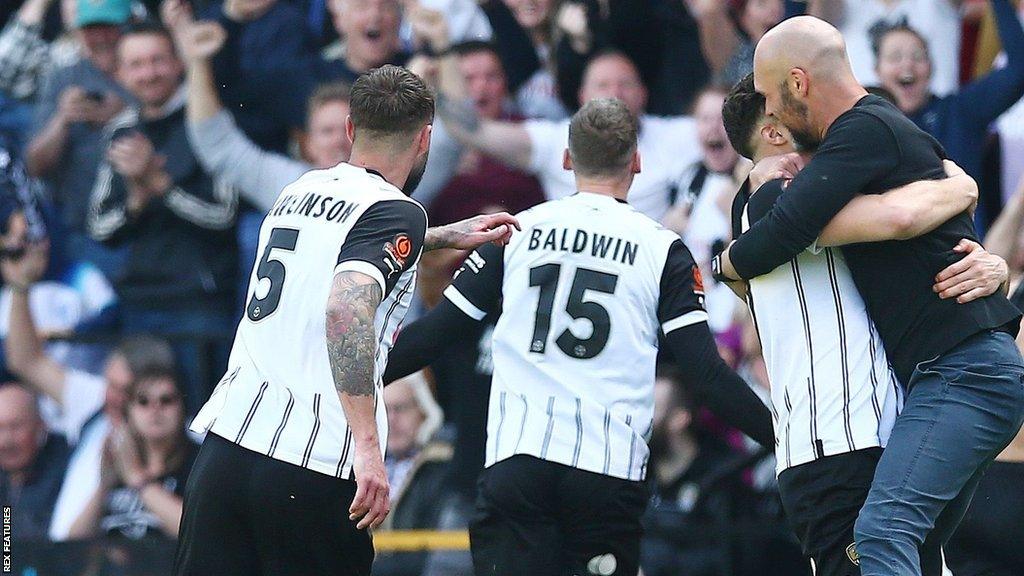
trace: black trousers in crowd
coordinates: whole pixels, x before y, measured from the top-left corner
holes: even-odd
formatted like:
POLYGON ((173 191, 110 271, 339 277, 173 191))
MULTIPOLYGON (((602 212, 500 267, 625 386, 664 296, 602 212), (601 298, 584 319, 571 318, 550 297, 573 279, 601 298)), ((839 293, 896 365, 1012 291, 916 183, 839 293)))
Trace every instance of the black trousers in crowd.
MULTIPOLYGON (((882 448, 870 448, 826 457, 784 470, 778 477, 779 490, 787 518, 801 545, 804 554, 814 562, 816 576, 861 576, 854 540, 854 525, 870 489, 878 461, 882 453, 882 448)), ((938 547, 927 542, 921 552, 922 573, 926 576, 942 576, 942 560, 938 547)))
POLYGON ((347 513, 357 487, 354 481, 333 478, 251 451, 213 434, 208 434, 194 465, 187 485, 175 567, 176 576, 308 576, 322 574, 337 576, 364 576, 369 574, 374 555, 371 538, 367 530, 357 530, 347 513))
POLYGON ((567 574, 591 574, 597 576, 634 576, 638 573, 641 530, 640 518, 648 500, 648 491, 642 483, 585 471, 523 455, 517 455, 486 468, 480 477, 476 516, 469 527, 475 574, 479 576, 563 576, 567 574))

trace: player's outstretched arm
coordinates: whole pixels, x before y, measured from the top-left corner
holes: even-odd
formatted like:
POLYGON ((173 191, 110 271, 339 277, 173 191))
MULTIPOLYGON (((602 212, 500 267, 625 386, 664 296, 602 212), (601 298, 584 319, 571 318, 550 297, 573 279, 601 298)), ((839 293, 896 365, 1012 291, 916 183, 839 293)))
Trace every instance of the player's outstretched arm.
POLYGON ((696 400, 766 448, 774 450, 775 440, 771 413, 746 382, 730 368, 720 356, 714 339, 706 322, 700 322, 670 331, 665 337, 666 343, 681 371, 684 385, 693 392, 696 400))
POLYGON ((505 211, 493 214, 480 215, 443 226, 429 228, 426 232, 424 239, 424 251, 446 248, 451 248, 465 250, 473 250, 492 241, 497 246, 506 246, 514 230, 521 230, 520 224, 516 218, 505 211))
POLYGON ((326 309, 326 333, 328 356, 334 381, 346 419, 352 431, 355 444, 354 469, 357 491, 349 511, 351 520, 358 520, 357 528, 378 527, 389 512, 389 488, 378 438, 375 411, 374 359, 377 346, 374 327, 375 314, 383 296, 380 283, 370 275, 350 270, 344 270, 335 275, 326 309))
POLYGON ((865 195, 857 197, 844 207, 826 227, 817 242, 817 246, 837 246, 854 243, 909 239, 928 233, 955 216, 969 210, 973 210, 978 198, 978 188, 976 182, 953 162, 946 160, 944 164, 948 178, 941 180, 926 180, 912 183, 879 195, 865 195))
POLYGON ((457 345, 474 345, 481 337, 485 324, 469 316, 446 298, 442 298, 438 305, 411 324, 401 330, 388 358, 388 363, 383 378, 385 386, 395 381, 418 371, 428 366, 438 359, 445 350, 457 345))

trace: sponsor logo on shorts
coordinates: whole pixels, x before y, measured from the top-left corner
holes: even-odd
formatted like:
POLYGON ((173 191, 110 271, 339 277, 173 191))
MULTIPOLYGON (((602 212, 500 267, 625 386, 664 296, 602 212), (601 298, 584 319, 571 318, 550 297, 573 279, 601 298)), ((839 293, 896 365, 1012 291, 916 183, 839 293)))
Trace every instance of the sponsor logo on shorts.
POLYGON ((856 549, 856 543, 851 543, 846 549, 846 555, 853 565, 859 566, 859 555, 856 549))
POLYGON ((587 567, 589 574, 596 576, 610 576, 615 573, 617 566, 617 560, 615 556, 610 553, 600 555, 596 556, 588 562, 587 567))

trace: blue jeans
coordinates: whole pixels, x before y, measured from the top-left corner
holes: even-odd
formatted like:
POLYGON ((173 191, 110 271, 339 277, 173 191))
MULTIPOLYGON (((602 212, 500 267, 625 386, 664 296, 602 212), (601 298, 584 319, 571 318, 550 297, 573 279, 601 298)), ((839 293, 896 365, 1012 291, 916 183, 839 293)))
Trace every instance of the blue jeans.
POLYGON ((910 380, 904 410, 898 417, 887 447, 878 464, 872 486, 854 528, 862 576, 917 576, 921 575, 919 549, 927 536, 944 545, 962 518, 986 468, 1014 437, 1024 420, 1024 365, 1013 338, 1004 332, 986 331, 969 338, 938 358, 918 365, 910 380))

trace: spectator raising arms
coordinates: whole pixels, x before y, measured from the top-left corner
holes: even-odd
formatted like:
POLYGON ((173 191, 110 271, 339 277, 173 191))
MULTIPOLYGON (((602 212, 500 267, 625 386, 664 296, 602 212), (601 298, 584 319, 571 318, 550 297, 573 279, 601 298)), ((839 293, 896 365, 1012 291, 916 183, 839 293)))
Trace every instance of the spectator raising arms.
MULTIPOLYGON (((990 124, 1024 95, 1024 29, 1010 0, 992 0, 1000 37, 1007 57, 1007 65, 964 86, 958 93, 937 97, 930 88, 934 68, 930 45, 923 34, 904 24, 877 27, 873 44, 876 60, 876 71, 883 87, 894 95, 898 107, 920 127, 938 139, 951 159, 961 165, 968 174, 977 179, 982 176, 982 152, 990 124)), ((987 206, 983 200, 975 217, 980 229, 986 228, 1000 206, 987 206)))
POLYGON ((129 389, 123 425, 115 428, 105 443, 100 485, 81 514, 72 526, 70 534, 71 538, 86 538, 101 534, 117 534, 132 541, 163 536, 177 538, 182 510, 182 498, 187 478, 199 449, 185 435, 185 413, 184 404, 174 373, 166 371, 154 371, 138 374, 129 389))
POLYGON ((699 25, 702 50, 706 60, 722 84, 731 86, 753 71, 754 47, 763 35, 782 20, 784 13, 784 4, 782 0, 733 0, 727 3, 720 0, 685 0, 699 25))
MULTIPOLYGON (((689 117, 658 118, 645 114, 647 92, 633 63, 623 54, 616 52, 602 52, 588 63, 579 93, 579 101, 586 102, 595 98, 616 97, 641 121, 639 148, 644 168, 636 177, 630 190, 629 201, 639 212, 659 221, 671 206, 672 189, 676 189, 685 169, 699 158, 695 124, 689 117)), ((571 172, 563 168, 563 155, 568 138, 568 120, 559 122, 537 120, 515 123, 482 118, 472 106, 461 102, 462 94, 446 95, 439 102, 438 113, 453 136, 468 147, 479 150, 512 166, 536 175, 541 182, 548 200, 573 195, 576 186, 571 172)))
POLYGON ((862 85, 869 86, 878 82, 872 55, 872 40, 871 29, 878 24, 905 24, 919 31, 933 49, 934 76, 931 80, 932 91, 941 95, 955 92, 958 88, 960 50, 961 40, 959 8, 962 0, 807 0, 807 13, 830 22, 843 34, 855 76, 862 85))
POLYGON ((179 49, 186 60, 188 76, 188 96, 187 121, 189 138, 196 157, 208 172, 237 188, 242 197, 256 206, 261 214, 270 208, 283 188, 311 169, 332 167, 347 159, 352 146, 344 131, 344 123, 348 113, 348 88, 340 84, 324 85, 311 96, 307 116, 307 133, 302 161, 260 148, 239 129, 231 115, 222 105, 217 93, 209 60, 222 46, 225 36, 223 28, 215 22, 184 23, 175 33, 179 49))
POLYGON ((108 432, 122 423, 129 385, 138 374, 154 369, 173 370, 173 354, 167 343, 146 337, 133 337, 122 342, 108 357, 102 378, 61 365, 45 355, 29 307, 29 291, 42 275, 46 267, 48 247, 45 242, 25 245, 22 240, 23 255, 18 258, 6 258, 0 261, 4 282, 12 291, 9 334, 4 343, 4 350, 10 369, 29 387, 55 401, 61 407, 61 418, 57 427, 63 431, 74 448, 53 512, 48 534, 54 541, 68 538, 71 525, 81 513, 89 499, 100 483, 101 455, 108 432))
MULTIPOLYGON (((50 43, 43 38, 44 19, 54 0, 27 0, 0 33, 0 90, 19 100, 32 101, 37 95, 41 81, 53 68, 71 64, 78 58, 80 34, 64 36, 50 43)), ((60 4, 63 23, 69 30, 74 27, 74 15, 77 0, 61 0, 60 4)))

